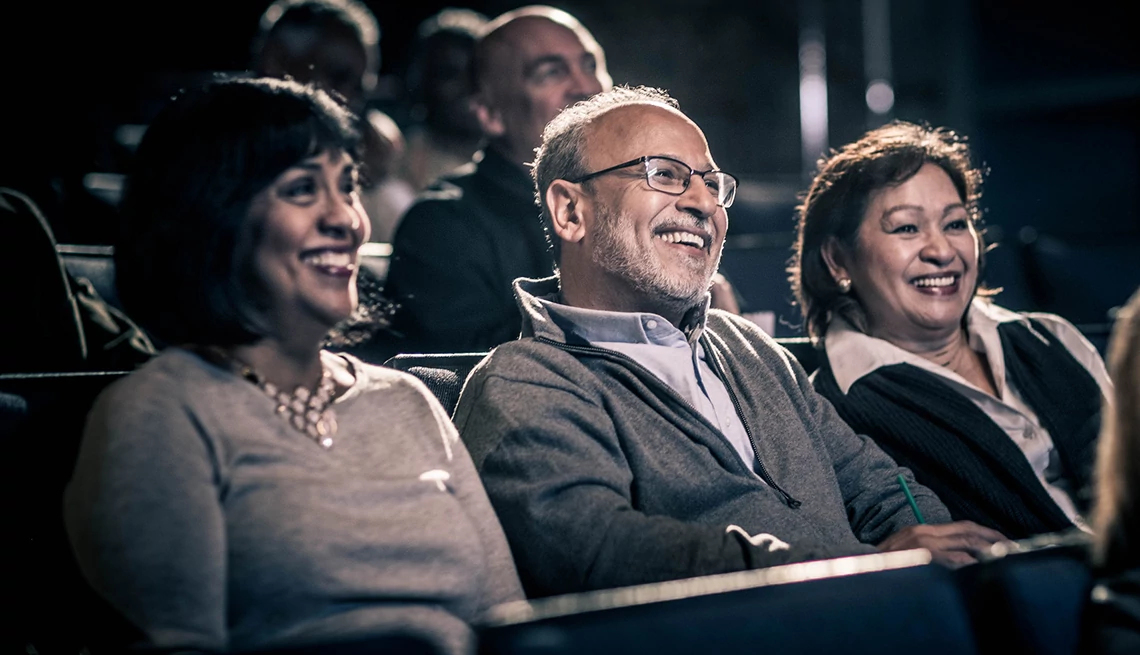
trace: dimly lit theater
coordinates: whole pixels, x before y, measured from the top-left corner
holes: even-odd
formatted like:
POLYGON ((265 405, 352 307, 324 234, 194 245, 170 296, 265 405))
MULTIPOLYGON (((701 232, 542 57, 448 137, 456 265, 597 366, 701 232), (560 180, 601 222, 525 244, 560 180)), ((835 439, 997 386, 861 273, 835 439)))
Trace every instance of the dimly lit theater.
POLYGON ((1140 42, 1129 3, 1056 5, 1015 0, 630 0, 622 2, 383 2, 379 0, 204 0, 178 4, 112 0, 100 3, 16 3, 4 9, 0 221, 4 292, 0 339, 0 431, 4 445, 6 597, 0 652, 24 655, 216 654, 268 655, 687 655, 691 653, 1001 655, 1140 655, 1140 42))

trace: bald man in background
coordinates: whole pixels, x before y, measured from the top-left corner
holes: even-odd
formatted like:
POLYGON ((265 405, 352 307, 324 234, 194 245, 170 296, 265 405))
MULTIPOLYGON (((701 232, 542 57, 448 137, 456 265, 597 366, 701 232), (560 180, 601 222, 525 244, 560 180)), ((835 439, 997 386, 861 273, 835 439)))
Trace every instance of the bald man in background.
POLYGON ((487 350, 520 335, 521 318, 512 293, 512 280, 521 277, 545 277, 553 273, 553 258, 544 233, 527 164, 532 161, 544 127, 563 108, 613 86, 602 49, 588 30, 572 15, 552 7, 535 5, 512 10, 490 21, 477 44, 474 57, 474 110, 487 139, 485 148, 468 164, 430 186, 404 215, 396 232, 385 294, 399 305, 394 320, 394 329, 405 336, 404 352, 451 352, 487 350))

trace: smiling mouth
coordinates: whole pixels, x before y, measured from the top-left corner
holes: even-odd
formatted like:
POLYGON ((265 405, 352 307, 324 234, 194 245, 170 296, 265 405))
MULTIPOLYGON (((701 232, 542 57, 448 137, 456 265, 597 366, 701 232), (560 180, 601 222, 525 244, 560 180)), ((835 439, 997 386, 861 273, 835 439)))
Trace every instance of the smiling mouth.
POLYGON ((356 269, 356 264, 352 253, 343 251, 327 250, 317 250, 308 252, 301 257, 302 262, 322 273, 338 277, 349 277, 356 269))
POLYGON ((706 251, 708 239, 700 235, 684 231, 665 231, 654 234, 654 238, 663 240, 668 243, 682 245, 706 251))
POLYGON ((926 276, 914 279, 910 283, 925 293, 943 294, 952 293, 957 291, 961 275, 956 273, 933 276, 926 276))

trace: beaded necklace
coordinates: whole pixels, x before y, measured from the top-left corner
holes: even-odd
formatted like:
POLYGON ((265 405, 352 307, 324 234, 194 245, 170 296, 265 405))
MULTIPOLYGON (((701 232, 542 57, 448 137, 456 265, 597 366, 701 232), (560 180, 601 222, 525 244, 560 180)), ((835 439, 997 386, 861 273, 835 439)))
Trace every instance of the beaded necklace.
POLYGON ((244 379, 252 383, 276 403, 276 413, 286 419, 291 426, 314 441, 327 451, 334 445, 333 435, 337 432, 338 426, 334 409, 330 408, 336 389, 336 384, 329 369, 322 363, 321 379, 315 392, 300 384, 289 394, 267 380, 251 366, 219 348, 211 348, 198 350, 209 355, 208 359, 233 369, 244 379))

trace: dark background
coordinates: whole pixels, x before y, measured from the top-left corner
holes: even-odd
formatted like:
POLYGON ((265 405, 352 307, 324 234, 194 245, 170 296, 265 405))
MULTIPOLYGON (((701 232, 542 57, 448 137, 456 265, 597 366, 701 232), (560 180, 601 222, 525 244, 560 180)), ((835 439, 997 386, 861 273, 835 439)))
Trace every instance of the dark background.
MULTIPOLYGON (((989 256, 988 283, 1005 288, 998 301, 1011 308, 1053 310, 1080 324, 1104 323, 1140 282, 1140 44, 1127 3, 1089 2, 1053 7, 1022 0, 893 0, 889 5, 895 117, 949 127, 969 136, 978 160, 988 169, 983 204, 990 239, 999 245, 989 256)), ((44 206, 61 242, 104 242, 112 215, 81 183, 86 173, 123 173, 129 156, 114 140, 118 125, 144 124, 170 92, 211 72, 243 70, 264 1, 203 0, 196 2, 37 3, 5 8, 0 183, 24 189, 44 206)), ((581 18, 605 48, 615 82, 665 86, 705 131, 717 162, 747 182, 731 215, 730 240, 723 265, 751 310, 776 310, 783 322, 777 332, 790 335, 795 319, 783 274, 797 192, 806 186, 800 142, 798 40, 808 4, 792 0, 724 1, 552 2, 581 18)), ((887 118, 869 116, 864 101, 862 3, 858 0, 819 0, 826 46, 830 146, 841 146, 887 118)), ((382 83, 375 103, 400 120, 406 50, 417 23, 444 6, 464 6, 494 16, 520 2, 392 3, 368 0, 381 25, 382 83)))

